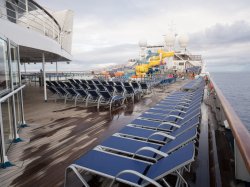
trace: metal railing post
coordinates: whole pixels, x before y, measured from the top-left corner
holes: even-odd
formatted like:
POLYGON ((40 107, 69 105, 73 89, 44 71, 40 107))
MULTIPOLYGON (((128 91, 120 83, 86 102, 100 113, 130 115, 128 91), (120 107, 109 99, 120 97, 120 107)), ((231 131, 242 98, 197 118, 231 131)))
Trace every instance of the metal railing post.
MULTIPOLYGON (((16 115, 15 100, 15 96, 13 93, 12 98, 12 111, 13 117, 12 115, 13 121, 13 125, 12 123, 14 134, 14 140, 12 141, 17 142, 21 141, 17 132, 17 128, 16 115)), ((8 58, 10 65, 10 75, 11 89, 12 93, 14 91, 13 76, 12 60, 11 55, 11 44, 9 38, 8 41, 8 49, 9 55, 8 53, 8 58)))
MULTIPOLYGON (((21 88, 20 92, 19 96, 18 94, 19 100, 21 106, 20 110, 21 108, 21 122, 20 127, 27 127, 27 125, 25 121, 24 114, 23 99, 23 95, 22 90, 21 88)), ((20 63, 20 59, 19 46, 17 47, 18 51, 17 50, 18 56, 17 54, 18 58, 18 62, 19 76, 19 84, 20 88, 22 86, 21 73, 20 68, 21 70, 20 63)), ((26 70, 25 71, 26 73, 26 70)))
POLYGON ((1 140, 1 150, 2 148, 1 152, 2 162, 1 167, 3 168, 7 167, 11 165, 9 162, 8 158, 6 154, 5 142, 4 137, 3 121, 2 116, 2 111, 1 102, 0 104, 0 124, 1 140))
POLYGON ((42 53, 42 59, 43 73, 43 77, 44 91, 44 99, 46 103, 47 101, 47 95, 46 84, 46 80, 45 65, 45 55, 46 54, 42 53))
POLYGON ((26 13, 28 13, 29 12, 28 7, 28 0, 25 0, 25 5, 26 13))

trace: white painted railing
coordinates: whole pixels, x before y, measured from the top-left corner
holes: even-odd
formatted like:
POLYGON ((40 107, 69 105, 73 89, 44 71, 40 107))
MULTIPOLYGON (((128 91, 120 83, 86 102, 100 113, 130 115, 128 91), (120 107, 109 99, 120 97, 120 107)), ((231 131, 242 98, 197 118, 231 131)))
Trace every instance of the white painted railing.
POLYGON ((46 10, 33 0, 21 0, 17 2, 15 1, 4 0, 4 1, 0 3, 0 18, 4 19, 23 26, 36 31, 56 41, 60 44, 61 44, 61 28, 56 19, 46 10))

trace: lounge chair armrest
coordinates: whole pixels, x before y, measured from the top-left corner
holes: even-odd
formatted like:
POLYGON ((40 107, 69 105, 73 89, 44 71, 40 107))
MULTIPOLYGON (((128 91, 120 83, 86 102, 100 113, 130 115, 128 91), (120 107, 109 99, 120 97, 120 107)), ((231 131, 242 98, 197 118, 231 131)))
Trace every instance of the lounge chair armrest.
POLYGON ((133 158, 134 157, 141 151, 149 151, 157 154, 163 157, 167 157, 169 155, 165 153, 154 148, 150 147, 143 147, 139 149, 133 154, 133 158))
POLYGON ((178 108, 179 107, 188 109, 189 107, 190 106, 180 105, 179 104, 174 108, 178 108))
POLYGON ((177 115, 170 115, 167 117, 174 117, 179 119, 183 119, 183 118, 177 115))
POLYGON ((162 126, 165 125, 169 125, 173 126, 177 128, 181 128, 179 127, 181 126, 174 123, 170 122, 165 122, 161 123, 160 125, 158 125, 157 129, 162 126))
POLYGON ((115 177, 112 182, 110 186, 111 187, 118 177, 124 174, 130 174, 135 175, 152 184, 158 187, 162 187, 162 185, 161 185, 152 179, 136 171, 132 170, 124 170, 120 172, 115 176, 115 177))
POLYGON ((176 112, 183 113, 187 113, 185 111, 177 109, 170 111, 172 112, 176 112))
POLYGON ((162 132, 154 132, 156 133, 152 133, 147 139, 147 141, 152 137, 158 135, 162 136, 169 139, 173 140, 176 138, 166 133, 162 132))

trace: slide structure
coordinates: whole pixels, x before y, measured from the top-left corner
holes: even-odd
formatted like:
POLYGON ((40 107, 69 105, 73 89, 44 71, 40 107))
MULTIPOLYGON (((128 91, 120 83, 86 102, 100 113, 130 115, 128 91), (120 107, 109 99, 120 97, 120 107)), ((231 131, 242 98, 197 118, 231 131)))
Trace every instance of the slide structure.
POLYGON ((136 75, 136 76, 140 77, 145 76, 145 75, 151 68, 156 67, 163 64, 163 60, 166 58, 168 58, 174 56, 174 51, 169 52, 165 52, 165 51, 159 49, 157 52, 158 53, 152 53, 150 52, 146 58, 147 62, 148 63, 138 65, 135 67, 136 75))

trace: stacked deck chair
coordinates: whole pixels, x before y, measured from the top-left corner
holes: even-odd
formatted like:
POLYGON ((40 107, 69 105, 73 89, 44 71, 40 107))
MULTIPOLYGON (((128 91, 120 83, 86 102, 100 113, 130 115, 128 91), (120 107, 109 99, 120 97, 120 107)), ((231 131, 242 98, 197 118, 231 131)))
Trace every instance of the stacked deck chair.
POLYGON ((161 101, 160 104, 148 110, 148 114, 159 114, 164 117, 163 120, 158 120, 140 117, 132 121, 119 131, 108 138, 103 142, 71 164, 66 170, 65 181, 65 186, 75 185, 70 183, 70 177, 76 176, 83 186, 90 186, 88 183, 90 176, 99 176, 99 181, 103 182, 106 178, 106 182, 110 182, 110 186, 117 182, 133 186, 144 186, 153 185, 158 187, 175 185, 176 186, 189 186, 182 173, 190 171, 191 164, 195 159, 197 143, 199 139, 199 131, 200 117, 199 112, 201 104, 201 98, 203 85, 202 81, 195 80, 188 85, 190 89, 181 90, 173 93, 168 97, 161 101), (165 105, 165 108, 157 107, 165 105), (170 175, 173 177, 168 177, 170 175))
POLYGON ((121 90, 120 94, 117 88, 115 88, 115 84, 113 84, 109 85, 106 81, 94 80, 86 80, 70 79, 67 81, 47 81, 47 87, 48 89, 51 93, 51 97, 55 97, 55 101, 58 99, 64 99, 65 104, 68 100, 73 101, 74 101, 76 107, 77 103, 77 102, 81 102, 85 103, 86 108, 90 103, 94 106, 98 106, 97 107, 98 110, 100 106, 106 106, 110 108, 110 110, 111 110, 113 106, 118 106, 123 104, 124 102, 125 90, 122 85, 121 87, 120 85, 122 92, 121 90))

